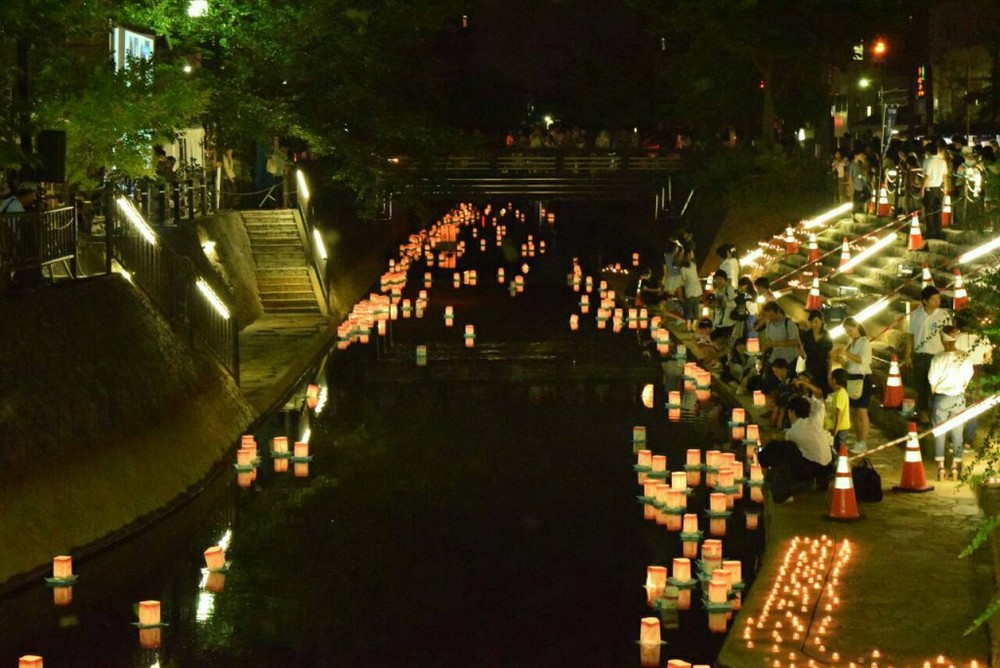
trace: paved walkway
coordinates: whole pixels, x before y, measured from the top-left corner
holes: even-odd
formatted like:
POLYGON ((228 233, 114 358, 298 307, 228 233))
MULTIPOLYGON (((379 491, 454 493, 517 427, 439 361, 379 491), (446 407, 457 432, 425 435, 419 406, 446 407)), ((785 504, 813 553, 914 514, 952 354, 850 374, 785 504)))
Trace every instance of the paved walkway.
POLYGON ((240 387, 244 394, 257 411, 264 413, 271 409, 290 388, 297 378, 311 366, 336 337, 337 321, 333 318, 305 315, 268 315, 262 317, 244 329, 240 334, 240 387))
MULTIPOLYGON (((936 489, 924 494, 894 493, 889 489, 900 481, 903 449, 889 448, 870 457, 882 478, 885 500, 875 504, 859 504, 864 517, 859 522, 839 523, 824 519, 830 500, 829 492, 796 493, 792 502, 766 507, 767 548, 756 580, 734 621, 717 665, 738 668, 746 666, 841 665, 917 666, 936 665, 940 655, 945 665, 989 667, 990 642, 985 625, 967 636, 962 634, 986 608, 995 589, 993 559, 988 543, 968 558, 958 559, 978 526, 980 510, 972 489, 951 481, 937 482, 934 462, 924 462, 928 481, 936 489), (796 570, 786 559, 801 560, 800 572, 814 578, 814 589, 802 591, 792 607, 796 570), (837 565, 845 545, 849 546, 849 561, 837 565), (819 540, 829 539, 825 559, 819 540)), ((753 421, 762 422, 761 409, 754 408, 749 396, 736 396, 730 387, 721 390, 746 407, 753 421)), ((869 442, 874 446, 889 440, 874 425, 869 442)), ((687 332, 673 331, 692 348, 693 338, 687 332)))

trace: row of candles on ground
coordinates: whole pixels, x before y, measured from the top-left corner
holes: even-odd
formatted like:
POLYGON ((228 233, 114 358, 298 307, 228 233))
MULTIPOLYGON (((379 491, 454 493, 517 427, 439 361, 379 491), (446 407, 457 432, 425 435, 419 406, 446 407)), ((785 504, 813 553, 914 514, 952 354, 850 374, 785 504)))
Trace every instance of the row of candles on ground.
MULTIPOLYGON (((309 477, 309 462, 313 459, 309 452, 309 445, 307 441, 298 441, 293 443, 293 449, 289 451, 289 441, 287 437, 277 436, 272 439, 272 448, 270 453, 273 461, 273 468, 276 473, 283 473, 288 471, 290 462, 293 466, 294 476, 298 478, 309 477)), ((237 483, 239 487, 248 488, 257 477, 257 467, 261 461, 258 451, 256 441, 252 435, 243 435, 240 447, 237 451, 235 468, 237 472, 237 483)))
MULTIPOLYGON (((162 643, 162 628, 168 625, 162 621, 160 600, 144 600, 137 604, 138 621, 134 624, 138 627, 140 646, 145 649, 157 649, 162 643)), ((73 571, 73 561, 70 555, 60 555, 53 558, 52 577, 45 578, 46 583, 52 588, 54 606, 69 606, 72 602, 73 586, 79 578, 73 571)), ((225 585, 225 579, 231 564, 226 559, 223 545, 213 545, 204 551, 206 578, 202 579, 204 589, 214 594, 222 593, 225 585)), ((41 668, 43 664, 43 657, 36 655, 23 655, 19 661, 19 668, 41 668)))

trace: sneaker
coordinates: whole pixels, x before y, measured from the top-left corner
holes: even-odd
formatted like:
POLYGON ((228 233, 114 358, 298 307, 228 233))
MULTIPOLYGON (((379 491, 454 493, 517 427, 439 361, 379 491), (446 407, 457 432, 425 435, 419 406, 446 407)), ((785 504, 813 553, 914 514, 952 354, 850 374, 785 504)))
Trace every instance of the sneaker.
POLYGON ((861 455, 867 453, 867 446, 865 442, 857 442, 849 448, 848 452, 853 455, 861 455))

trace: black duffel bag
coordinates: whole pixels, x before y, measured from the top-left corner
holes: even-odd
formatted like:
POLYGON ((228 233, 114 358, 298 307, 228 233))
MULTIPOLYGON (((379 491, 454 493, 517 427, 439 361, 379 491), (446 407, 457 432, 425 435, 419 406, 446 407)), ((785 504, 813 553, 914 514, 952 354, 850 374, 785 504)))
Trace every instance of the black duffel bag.
POLYGON ((880 502, 883 498, 883 494, 880 474, 876 470, 868 458, 864 458, 861 463, 852 467, 852 478, 856 499, 862 502, 871 503, 880 502))

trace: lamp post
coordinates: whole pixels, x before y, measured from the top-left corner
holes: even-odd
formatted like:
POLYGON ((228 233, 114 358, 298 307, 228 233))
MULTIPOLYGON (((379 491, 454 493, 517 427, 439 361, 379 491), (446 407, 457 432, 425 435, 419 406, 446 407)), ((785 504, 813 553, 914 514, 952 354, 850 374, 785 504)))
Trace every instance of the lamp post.
POLYGON ((888 52, 887 42, 882 38, 877 38, 872 46, 872 52, 873 60, 880 63, 879 106, 879 116, 881 124, 881 154, 879 162, 879 170, 878 179, 875 185, 875 192, 879 194, 884 176, 884 164, 888 148, 891 133, 886 122, 885 87, 885 58, 888 52))

